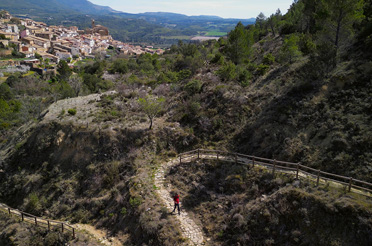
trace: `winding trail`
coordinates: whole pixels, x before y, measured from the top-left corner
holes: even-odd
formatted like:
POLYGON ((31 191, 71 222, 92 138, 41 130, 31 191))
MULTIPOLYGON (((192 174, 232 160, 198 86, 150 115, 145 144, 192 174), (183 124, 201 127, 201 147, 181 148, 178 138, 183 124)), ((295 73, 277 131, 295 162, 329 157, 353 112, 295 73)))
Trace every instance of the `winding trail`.
MULTIPOLYGON (((205 240, 201 228, 193 221, 185 210, 180 205, 181 209, 181 215, 175 215, 176 219, 178 220, 184 237, 189 239, 189 245, 205 245, 205 240)), ((171 167, 179 163, 177 159, 174 159, 161 166, 157 171, 155 175, 155 184, 159 189, 155 190, 159 196, 161 201, 170 211, 173 210, 174 204, 170 194, 172 188, 171 185, 165 185, 164 180, 165 182, 165 175, 167 171, 171 167)), ((182 205, 182 202, 179 204, 182 205)))

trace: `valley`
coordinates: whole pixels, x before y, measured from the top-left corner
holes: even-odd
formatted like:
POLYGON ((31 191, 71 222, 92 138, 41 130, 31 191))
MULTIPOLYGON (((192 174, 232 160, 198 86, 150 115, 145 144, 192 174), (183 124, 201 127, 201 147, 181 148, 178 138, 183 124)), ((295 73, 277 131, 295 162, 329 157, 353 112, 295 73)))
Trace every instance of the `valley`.
POLYGON ((67 0, 59 1, 54 0, 52 1, 38 0, 34 1, 26 0, 4 0, 0 5, 0 9, 5 9, 20 18, 29 18, 43 22, 49 25, 63 25, 67 27, 75 26, 83 30, 91 26, 91 19, 95 19, 104 26, 108 27, 114 39, 124 42, 133 44, 150 45, 156 45, 163 48, 177 43, 180 38, 185 41, 189 41, 192 37, 197 35, 216 36, 220 37, 225 35, 234 28, 237 22, 241 21, 245 24, 250 24, 254 23, 255 19, 225 19, 213 16, 189 16, 178 14, 158 12, 154 13, 133 14, 116 11, 107 7, 95 5, 86 0, 72 1, 67 0))

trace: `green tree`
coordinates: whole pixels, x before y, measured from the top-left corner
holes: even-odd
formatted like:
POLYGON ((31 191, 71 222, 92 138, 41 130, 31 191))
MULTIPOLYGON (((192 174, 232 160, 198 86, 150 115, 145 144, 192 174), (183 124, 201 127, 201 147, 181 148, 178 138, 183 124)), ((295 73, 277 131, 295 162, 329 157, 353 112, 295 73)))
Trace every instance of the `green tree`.
POLYGON ((330 38, 331 42, 335 45, 337 51, 338 51, 341 43, 352 35, 353 35, 353 25, 363 19, 363 8, 364 0, 324 0, 323 5, 328 17, 326 20, 324 32, 325 36, 331 35, 330 38))
POLYGON ((233 63, 238 64, 242 63, 243 61, 249 57, 250 53, 251 46, 253 42, 253 38, 249 32, 245 29, 244 25, 240 22, 239 22, 235 28, 235 29, 230 32, 228 36, 228 42, 225 50, 227 55, 233 63))
POLYGON ((128 70, 127 60, 125 59, 116 59, 113 63, 110 69, 109 68, 109 72, 113 74, 116 73, 124 74, 128 72, 129 68, 128 70))
POLYGON ((256 26, 260 27, 259 28, 259 29, 263 29, 266 28, 266 19, 267 19, 265 15, 261 12, 260 13, 256 18, 256 26))
POLYGON ((192 95, 195 94, 199 93, 201 90, 203 84, 201 84, 203 83, 199 80, 194 79, 192 80, 185 85, 184 88, 188 93, 192 95))
POLYGON ((85 86, 90 90, 88 91, 94 92, 98 92, 99 86, 100 82, 101 84, 101 79, 95 74, 84 74, 83 77, 83 82, 85 86))
POLYGON ((231 62, 228 62, 225 64, 216 72, 219 77, 220 77, 222 81, 230 81, 235 79, 236 77, 236 68, 235 64, 231 62))
POLYGON ((144 113, 146 114, 150 121, 150 125, 149 128, 151 131, 153 123, 153 119, 161 112, 164 106, 165 99, 163 97, 157 98, 152 98, 148 96, 149 97, 143 98, 139 98, 138 101, 144 113))
POLYGON ((272 14, 268 19, 267 21, 272 33, 275 37, 276 33, 276 31, 278 24, 279 21, 277 17, 275 16, 277 15, 272 14))
POLYGON ((296 34, 292 34, 290 35, 289 35, 285 38, 284 43, 282 47, 282 53, 284 60, 288 60, 290 64, 291 63, 298 57, 301 55, 298 44, 299 40, 299 38, 296 34))
POLYGON ((0 84, 0 99, 9 100, 13 98, 13 93, 11 91, 9 86, 7 85, 9 84, 4 83, 2 84, 0 84))
POLYGON ((72 73, 72 71, 69 67, 66 61, 62 60, 61 59, 57 66, 57 72, 59 73, 59 77, 60 79, 65 81, 69 78, 72 73))
POLYGON ((100 77, 102 76, 105 70, 106 63, 107 62, 103 61, 96 60, 93 64, 89 64, 84 67, 84 71, 85 73, 94 74, 100 77))
POLYGON ((287 14, 283 17, 283 24, 282 22, 280 31, 281 35, 290 34, 296 32, 302 32, 304 29, 305 24, 304 17, 304 1, 294 1, 294 2, 290 7, 287 14))

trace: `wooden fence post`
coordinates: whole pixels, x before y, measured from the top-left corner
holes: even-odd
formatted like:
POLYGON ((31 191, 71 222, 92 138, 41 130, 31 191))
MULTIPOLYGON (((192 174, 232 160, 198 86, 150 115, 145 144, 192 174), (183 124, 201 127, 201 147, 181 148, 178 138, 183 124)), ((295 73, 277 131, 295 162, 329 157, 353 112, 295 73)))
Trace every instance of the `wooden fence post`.
POLYGON ((8 210, 9 215, 11 215, 11 209, 9 207, 8 210))
POLYGON ((350 192, 351 191, 353 178, 351 176, 350 178, 348 190, 350 192))
POLYGON ((24 215, 21 211, 21 216, 23 222, 24 220, 24 215))
POLYGON ((35 225, 37 225, 37 217, 33 218, 35 219, 35 225))
POLYGON ((317 179, 317 186, 319 186, 320 174, 320 170, 318 170, 317 179))
POLYGON ((198 159, 200 159, 200 149, 198 149, 198 159))
POLYGON ((298 179, 299 171, 299 167, 300 163, 297 163, 296 177, 296 179, 298 179))
POLYGON ((47 220, 48 227, 48 231, 50 231, 50 222, 51 221, 47 220))
POLYGON ((62 222, 61 226, 62 230, 62 234, 64 231, 64 224, 62 222))
POLYGON ((275 174, 276 164, 276 160, 274 160, 273 163, 273 174, 272 172, 273 176, 275 174))
POLYGON ((75 230, 76 229, 72 228, 73 238, 75 238, 75 230))
POLYGON ((180 164, 182 164, 181 158, 181 154, 180 153, 179 158, 180 164))
POLYGON ((254 169, 255 163, 255 158, 253 156, 252 161, 252 166, 254 169))

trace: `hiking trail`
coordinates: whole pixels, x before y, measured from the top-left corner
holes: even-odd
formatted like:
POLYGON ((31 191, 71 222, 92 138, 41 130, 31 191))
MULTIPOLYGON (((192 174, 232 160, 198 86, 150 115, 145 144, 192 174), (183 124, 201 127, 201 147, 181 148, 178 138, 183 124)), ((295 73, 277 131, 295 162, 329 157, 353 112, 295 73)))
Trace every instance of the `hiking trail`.
MULTIPOLYGON (((182 206, 182 197, 180 203, 181 210, 181 214, 178 216, 177 210, 174 216, 179 222, 183 236, 190 240, 189 245, 205 245, 205 240, 201 228, 193 221, 185 210, 182 206)), ((173 199, 171 198, 170 193, 172 188, 171 185, 167 185, 167 188, 164 184, 165 179, 165 175, 169 168, 179 163, 177 159, 174 159, 161 166, 157 171, 155 175, 155 184, 159 189, 155 190, 159 196, 161 201, 166 207, 170 211, 172 211, 174 207, 173 199)))

